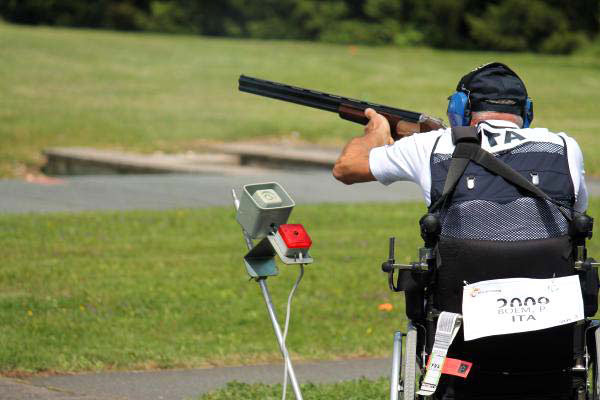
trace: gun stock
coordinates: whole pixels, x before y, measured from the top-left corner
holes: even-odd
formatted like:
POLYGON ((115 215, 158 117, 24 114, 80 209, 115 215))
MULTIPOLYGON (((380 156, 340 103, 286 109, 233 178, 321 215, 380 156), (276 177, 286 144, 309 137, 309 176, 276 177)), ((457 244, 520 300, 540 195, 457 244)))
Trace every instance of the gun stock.
POLYGON ((373 108, 388 120, 392 129, 392 137, 396 140, 402 137, 415 132, 423 132, 443 128, 444 126, 441 120, 419 113, 378 104, 317 91, 241 75, 239 79, 239 90, 241 91, 277 99, 336 113, 343 119, 364 125, 368 124, 368 120, 364 114, 364 109, 373 108))

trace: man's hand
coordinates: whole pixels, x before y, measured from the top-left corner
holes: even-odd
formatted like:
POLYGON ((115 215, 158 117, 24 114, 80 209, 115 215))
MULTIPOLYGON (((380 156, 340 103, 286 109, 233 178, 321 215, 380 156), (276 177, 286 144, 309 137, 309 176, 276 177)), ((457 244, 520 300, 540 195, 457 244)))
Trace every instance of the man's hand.
POLYGON ((370 170, 369 163, 369 153, 372 148, 395 143, 390 134, 390 125, 386 118, 376 112, 375 110, 369 108, 365 110, 365 116, 370 120, 365 127, 363 136, 352 138, 344 148, 337 160, 332 171, 335 178, 340 181, 347 184, 372 181, 375 179, 370 170))
POLYGON ((394 140, 392 139, 390 126, 388 120, 371 108, 367 108, 365 111, 365 115, 369 120, 368 124, 365 126, 364 133, 366 137, 370 137, 375 145, 374 147, 382 146, 386 144, 393 144, 394 140))
POLYGON ((415 123, 404 121, 399 121, 396 127, 396 131, 397 137, 401 138, 409 136, 419 132, 423 132, 421 123, 415 123))
POLYGON ((416 123, 401 120, 397 123, 396 130, 396 137, 401 138, 413 135, 413 134, 418 133, 427 132, 440 129, 445 128, 442 120, 435 118, 422 114, 420 122, 416 123))
MULTIPOLYGON (((372 109, 369 108, 365 110, 365 116, 369 119, 369 123, 365 128, 365 135, 373 135, 383 140, 380 145, 389 144, 393 144, 394 140, 390 134, 391 129, 387 119, 372 109)), ((441 121, 430 117, 426 117, 423 122, 415 123, 401 120, 396 124, 395 131, 395 138, 401 138, 410 136, 416 133, 425 132, 442 128, 441 121)))
MULTIPOLYGON (((332 173, 336 179, 346 184, 373 181, 375 178, 370 169, 369 156, 372 148, 395 144, 390 132, 390 125, 387 119, 378 113, 373 109, 369 108, 365 110, 364 114, 369 120, 364 130, 364 135, 351 139, 346 145, 342 151, 335 164, 332 173)), ((425 124, 400 121, 395 128, 398 137, 402 138, 416 133, 430 130, 434 124, 425 124)), ((438 121, 433 120, 424 122, 436 122, 439 126, 434 127, 437 129, 441 126, 438 121)))

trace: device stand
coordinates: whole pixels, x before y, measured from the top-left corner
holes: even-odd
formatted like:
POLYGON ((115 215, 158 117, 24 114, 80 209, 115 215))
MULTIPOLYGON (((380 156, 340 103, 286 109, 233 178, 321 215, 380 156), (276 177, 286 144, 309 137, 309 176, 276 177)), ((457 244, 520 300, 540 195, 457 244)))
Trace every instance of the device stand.
POLYGON ((283 336, 275 311, 267 285, 266 277, 260 277, 258 280, 267 308, 280 349, 284 358, 284 362, 286 363, 288 376, 290 380, 293 391, 297 400, 302 400, 303 398, 300 389, 293 367, 283 336))
MULTIPOLYGON (((282 330, 278 321, 266 280, 268 276, 277 275, 277 269, 273 257, 276 252, 271 246, 269 241, 262 241, 257 247, 256 253, 253 258, 253 241, 246 231, 242 229, 243 234, 249 253, 244 259, 248 274, 259 283, 271 322, 285 363, 287 372, 296 400, 303 400, 303 398, 283 336, 282 330)), ((235 208, 239 209, 240 203, 234 191, 232 190, 235 208)))

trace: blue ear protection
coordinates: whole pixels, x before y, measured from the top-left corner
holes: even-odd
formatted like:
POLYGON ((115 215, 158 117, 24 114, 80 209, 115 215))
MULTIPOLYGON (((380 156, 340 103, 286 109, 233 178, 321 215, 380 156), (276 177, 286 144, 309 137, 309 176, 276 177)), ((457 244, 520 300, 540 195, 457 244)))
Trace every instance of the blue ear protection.
POLYGON ((469 98, 466 92, 458 91, 450 95, 447 112, 449 122, 452 127, 457 126, 468 126, 470 123, 470 109, 469 98))
POLYGON ((530 125, 534 115, 533 110, 533 103, 531 99, 532 98, 527 97, 527 98, 523 115, 523 128, 529 128, 530 125))
MULTIPOLYGON (((456 91, 449 98, 447 113, 449 120, 449 122, 452 127, 457 126, 469 126, 471 119, 471 114, 469 97, 468 93, 461 91, 456 91)), ((522 117, 523 119, 523 128, 528 128, 533 120, 533 101, 528 96, 524 109, 522 117)))

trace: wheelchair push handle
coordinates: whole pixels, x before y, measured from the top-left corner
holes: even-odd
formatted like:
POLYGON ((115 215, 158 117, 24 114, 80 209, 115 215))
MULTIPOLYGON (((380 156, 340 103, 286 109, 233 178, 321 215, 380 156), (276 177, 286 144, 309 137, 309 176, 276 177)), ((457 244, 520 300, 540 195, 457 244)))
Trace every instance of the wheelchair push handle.
POLYGON ((384 261, 381 266, 382 271, 388 273, 393 272, 395 263, 395 237, 390 237, 389 240, 389 255, 388 260, 384 261))
POLYGON ((422 267, 419 263, 403 264, 396 264, 395 259, 395 237, 389 237, 389 255, 388 260, 384 261, 381 266, 382 271, 386 273, 393 273, 394 270, 418 270, 422 267))

